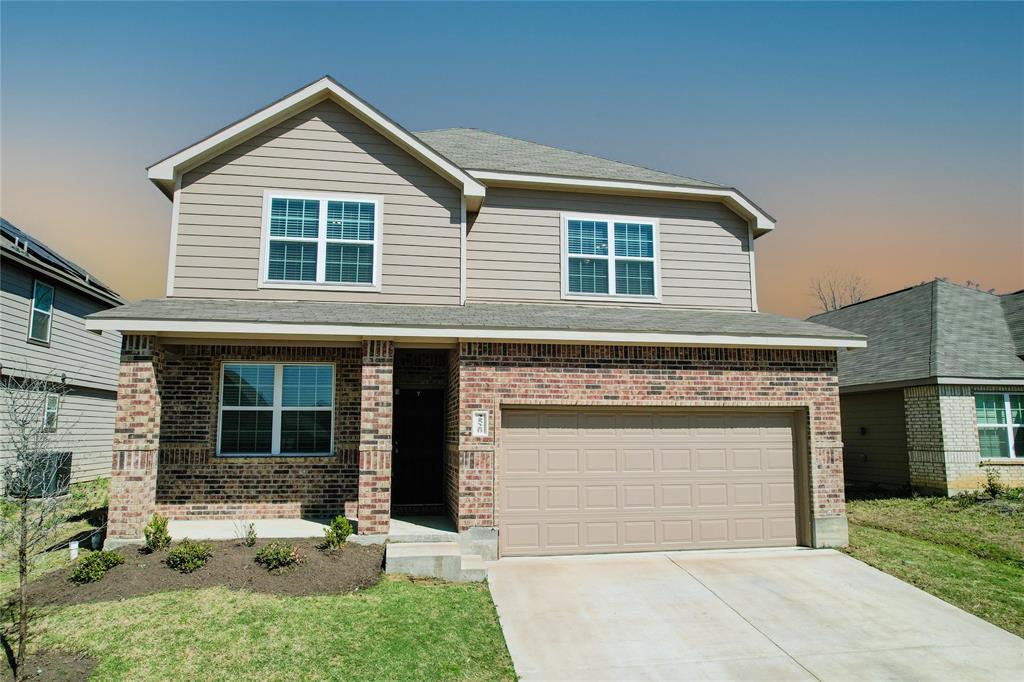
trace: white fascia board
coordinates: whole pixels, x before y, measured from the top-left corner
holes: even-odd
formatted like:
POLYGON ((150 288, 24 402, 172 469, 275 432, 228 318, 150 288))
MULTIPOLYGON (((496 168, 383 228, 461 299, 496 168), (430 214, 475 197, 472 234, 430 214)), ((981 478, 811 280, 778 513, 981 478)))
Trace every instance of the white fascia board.
POLYGON ((169 334, 237 334, 274 336, 279 335, 324 336, 362 338, 387 338, 479 341, 522 341, 642 345, 675 345, 721 347, 764 347, 826 349, 866 347, 865 340, 809 337, 754 336, 718 334, 643 333, 576 330, 552 330, 422 327, 280 323, 123 319, 101 318, 85 320, 87 329, 98 331, 114 330, 126 333, 169 334))
POLYGON ((325 99, 330 98, 461 188, 471 207, 478 208, 486 192, 486 187, 467 172, 432 149, 416 137, 330 78, 323 78, 195 144, 149 167, 148 176, 151 181, 165 187, 172 185, 178 175, 227 150, 263 130, 325 99))
POLYGON ((485 183, 506 186, 525 186, 551 189, 595 191, 640 195, 655 195, 709 201, 719 201, 727 204, 740 215, 752 222, 752 229, 758 236, 774 229, 776 221, 739 192, 733 189, 666 185, 654 183, 540 175, 480 170, 469 170, 473 177, 485 183))

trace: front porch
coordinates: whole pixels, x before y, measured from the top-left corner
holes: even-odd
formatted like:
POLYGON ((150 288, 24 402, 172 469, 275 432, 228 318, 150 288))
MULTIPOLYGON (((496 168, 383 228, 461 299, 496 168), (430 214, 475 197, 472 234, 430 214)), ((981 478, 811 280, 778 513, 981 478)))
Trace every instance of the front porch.
POLYGON ((141 541, 143 527, 155 512, 169 517, 172 536, 215 539, 238 537, 243 522, 255 523, 258 537, 321 537, 324 524, 339 514, 351 519, 360 537, 381 541, 450 541, 474 522, 467 514, 460 528, 460 479, 458 468, 459 408, 455 348, 398 348, 389 339, 336 344, 304 342, 287 345, 193 342, 126 334, 122 354, 108 536, 112 545, 141 541), (306 380, 301 373, 311 368, 324 370, 306 380))

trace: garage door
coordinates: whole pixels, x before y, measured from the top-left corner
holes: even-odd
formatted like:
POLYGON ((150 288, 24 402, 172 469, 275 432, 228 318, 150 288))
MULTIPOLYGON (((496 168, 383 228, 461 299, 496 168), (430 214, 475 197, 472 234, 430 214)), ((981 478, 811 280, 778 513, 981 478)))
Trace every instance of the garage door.
POLYGON ((716 413, 688 413, 653 411, 604 411, 594 410, 505 410, 502 415, 502 447, 499 466, 499 540, 502 556, 796 545, 796 526, 792 416, 785 414, 716 413))

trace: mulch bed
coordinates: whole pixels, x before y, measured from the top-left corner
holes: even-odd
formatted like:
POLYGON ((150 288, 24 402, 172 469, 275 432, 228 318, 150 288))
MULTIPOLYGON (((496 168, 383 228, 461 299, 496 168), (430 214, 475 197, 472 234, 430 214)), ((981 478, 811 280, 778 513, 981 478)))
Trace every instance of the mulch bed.
MULTIPOLYGON (((21 679, 36 682, 78 682, 87 680, 92 671, 98 664, 98 659, 81 654, 69 653, 58 651, 44 651, 28 655, 24 667, 25 674, 21 679)), ((10 680, 13 676, 5 661, 4 665, 5 679, 10 680)))
POLYGON ((296 547, 302 559, 301 563, 280 573, 272 573, 254 562, 256 552, 269 541, 261 540, 253 547, 246 547, 236 540, 210 542, 213 548, 213 555, 204 566, 191 574, 182 574, 163 565, 167 550, 149 554, 141 552, 137 547, 123 547, 116 550, 125 556, 125 563, 110 570, 101 581, 78 586, 68 580, 72 568, 49 573, 29 585, 31 603, 35 606, 110 601, 161 592, 222 586, 264 593, 292 596, 346 593, 374 585, 380 580, 384 551, 383 545, 359 545, 350 543, 337 550, 320 551, 317 547, 318 539, 289 539, 284 541, 296 547))

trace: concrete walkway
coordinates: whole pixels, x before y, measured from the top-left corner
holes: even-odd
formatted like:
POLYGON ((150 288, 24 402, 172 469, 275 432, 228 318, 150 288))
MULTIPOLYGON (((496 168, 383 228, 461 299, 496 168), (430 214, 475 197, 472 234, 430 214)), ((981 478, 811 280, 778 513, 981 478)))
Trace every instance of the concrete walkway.
POLYGON ((1024 669, 1024 641, 901 581, 835 551, 790 549, 591 556, 587 557, 503 559, 489 566, 489 583, 516 670, 523 680, 1017 680, 1024 669))

